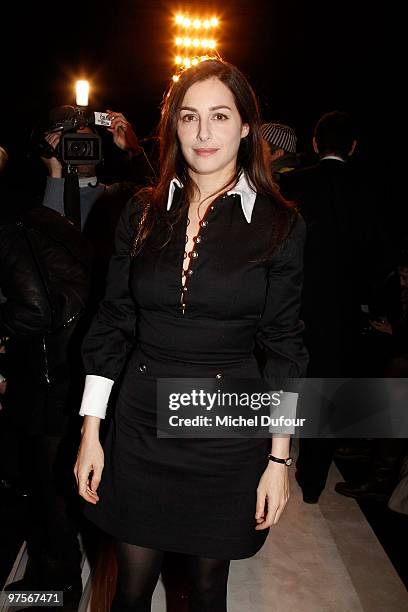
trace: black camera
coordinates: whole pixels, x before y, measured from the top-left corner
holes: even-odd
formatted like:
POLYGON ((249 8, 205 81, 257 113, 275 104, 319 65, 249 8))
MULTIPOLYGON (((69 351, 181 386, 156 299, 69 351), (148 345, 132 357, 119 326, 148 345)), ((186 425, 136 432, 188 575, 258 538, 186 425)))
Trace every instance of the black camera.
POLYGON ((61 161, 68 165, 97 164, 102 160, 101 149, 101 140, 100 136, 96 134, 76 133, 65 133, 62 137, 59 146, 61 154, 61 161))
POLYGON ((50 158, 54 156, 62 163, 68 166, 73 166, 89 164, 96 165, 102 161, 102 139, 95 131, 95 122, 94 113, 90 113, 85 108, 70 106, 61 106, 50 111, 48 119, 48 126, 45 133, 50 133, 61 132, 61 137, 60 141, 55 149, 43 138, 36 144, 36 151, 41 157, 50 158), (91 132, 80 131, 90 127, 91 132))

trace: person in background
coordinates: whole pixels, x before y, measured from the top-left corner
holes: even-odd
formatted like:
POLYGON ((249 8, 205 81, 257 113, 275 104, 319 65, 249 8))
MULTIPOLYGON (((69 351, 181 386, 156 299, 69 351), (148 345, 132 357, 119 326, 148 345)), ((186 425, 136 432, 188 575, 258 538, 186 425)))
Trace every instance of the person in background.
MULTIPOLYGON (((406 382, 408 378, 408 250, 407 245, 400 254, 397 264, 387 277, 379 291, 382 295, 377 298, 377 308, 379 312, 383 313, 381 318, 373 318, 369 323, 378 334, 388 337, 390 343, 386 356, 386 365, 379 374, 383 377, 394 379, 403 378, 399 393, 406 391, 401 400, 398 396, 392 400, 394 409, 406 411, 408 403, 408 386, 406 382)), ((369 468, 364 479, 359 481, 351 479, 350 481, 336 483, 335 490, 340 494, 359 500, 372 500, 382 502, 388 501, 397 483, 399 473, 404 457, 408 450, 407 439, 399 437, 388 437, 371 439, 369 468)))
POLYGON ((90 253, 87 241, 68 219, 43 206, 30 205, 25 196, 9 185, 3 172, 0 178, 0 289, 3 297, 0 301, 0 342, 2 351, 7 337, 7 381, 2 383, 4 408, 1 412, 2 425, 1 460, 9 463, 9 476, 20 465, 23 481, 28 483, 30 491, 28 520, 24 527, 29 559, 24 577, 6 586, 4 590, 63 590, 66 605, 71 604, 75 610, 82 592, 79 542, 77 536, 77 524, 69 505, 73 482, 70 466, 73 446, 67 435, 75 415, 75 405, 70 402, 70 345, 88 298, 90 278, 90 253))
MULTIPOLYGON (((138 187, 149 185, 155 176, 155 172, 130 123, 123 114, 108 110, 108 117, 111 121, 111 126, 106 128, 111 135, 113 144, 121 151, 124 180, 107 185, 100 182, 97 176, 98 168, 96 163, 81 164, 77 166, 79 190, 79 194, 72 194, 73 184, 68 178, 65 165, 58 158, 57 150, 61 137, 61 131, 45 133, 45 141, 56 153, 50 158, 42 157, 48 173, 42 205, 72 218, 92 245, 93 257, 92 287, 90 297, 91 301, 94 305, 101 297, 109 260, 113 250, 114 234, 119 217, 127 201, 131 198, 138 187), (69 195, 69 202, 79 196, 78 211, 67 210, 66 205, 69 195), (80 219, 75 218, 79 213, 80 219)), ((72 115, 72 107, 62 106, 50 111, 48 121, 50 127, 63 122, 72 115)), ((96 128, 92 124, 76 129, 76 133, 93 134, 96 128)))
MULTIPOLYGON (((281 175, 280 188, 285 197, 296 201, 307 225, 304 267, 304 281, 302 297, 302 318, 305 324, 305 342, 310 354, 308 376, 314 378, 340 378, 360 375, 361 364, 359 360, 361 305, 370 303, 371 286, 387 264, 387 240, 380 227, 373 186, 349 161, 357 148, 356 132, 350 117, 347 113, 335 111, 323 115, 316 124, 312 143, 319 160, 317 164, 281 175)), ((300 438, 296 476, 306 503, 316 503, 324 488, 337 441, 329 438, 300 438)))
MULTIPOLYGON (((123 182, 121 186, 125 192, 123 198, 126 202, 133 194, 135 186, 145 184, 146 180, 153 176, 153 170, 143 150, 131 125, 122 114, 107 110, 107 114, 112 126, 106 128, 112 135, 113 144, 123 152, 123 163, 126 167, 126 172, 129 182, 123 182)), ((118 185, 107 185, 100 183, 97 177, 97 163, 92 163, 76 165, 80 191, 80 197, 81 229, 83 229, 96 202, 104 196, 110 195, 118 189, 118 185)), ((43 201, 43 205, 53 209, 61 214, 65 214, 64 205, 64 189, 66 177, 65 168, 56 155, 49 157, 41 157, 48 171, 47 181, 43 201)), ((50 111, 49 118, 50 125, 60 122, 71 112, 71 107, 62 106, 50 111)), ((45 141, 56 151, 61 139, 61 131, 52 131, 45 134, 45 141)), ((94 134, 95 127, 87 125, 76 129, 77 134, 94 134)))
POLYGON ((270 162, 275 181, 279 184, 281 175, 299 167, 300 163, 297 153, 297 139, 295 130, 289 126, 279 123, 271 122, 262 124, 262 135, 267 145, 266 150, 268 158, 270 162))

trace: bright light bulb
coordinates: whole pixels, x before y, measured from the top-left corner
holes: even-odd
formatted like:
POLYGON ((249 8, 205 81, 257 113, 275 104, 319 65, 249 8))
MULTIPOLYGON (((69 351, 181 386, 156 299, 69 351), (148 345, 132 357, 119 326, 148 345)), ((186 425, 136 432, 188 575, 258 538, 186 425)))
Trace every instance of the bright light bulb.
POLYGON ((202 41, 201 39, 201 44, 202 48, 207 48, 208 44, 208 43, 207 39, 203 39, 202 41))
POLYGON ((180 25, 182 24, 184 20, 183 16, 179 14, 179 15, 176 16, 175 19, 176 24, 180 25))
POLYGON ((193 64, 191 65, 197 65, 198 63, 198 59, 196 58, 194 58, 191 63, 193 64))
POLYGON ((189 28, 191 25, 191 20, 189 18, 185 18, 184 21, 184 27, 189 28))
POLYGON ((176 56, 175 61, 176 64, 180 64, 182 63, 182 59, 181 56, 176 56))
POLYGON ((191 39, 189 38, 185 38, 184 41, 184 46, 186 47, 190 47, 191 45, 191 39))
POLYGON ((199 19, 195 19, 193 23, 194 27, 194 28, 198 29, 201 28, 201 21, 199 19))
POLYGON ((210 24, 211 25, 209 20, 207 19, 205 20, 204 20, 203 24, 205 29, 206 29, 210 28, 210 24))
POLYGON ((184 64, 186 67, 187 68, 191 67, 191 62, 190 58, 186 58, 185 57, 184 64))
POLYGON ((208 44, 209 48, 214 49, 215 49, 216 45, 216 41, 215 40, 211 40, 207 42, 209 43, 208 44))
POLYGON ((193 40, 193 46, 195 47, 199 47, 200 45, 200 40, 196 38, 196 39, 193 40))
POLYGON ((211 20, 211 25, 214 27, 218 26, 218 22, 219 23, 217 18, 213 17, 211 20))
POLYGON ((78 80, 76 83, 76 104, 79 106, 88 106, 89 86, 89 85, 88 81, 82 80, 78 80))
POLYGON ((175 41, 176 46, 181 46, 183 43, 183 39, 181 37, 177 37, 175 41))

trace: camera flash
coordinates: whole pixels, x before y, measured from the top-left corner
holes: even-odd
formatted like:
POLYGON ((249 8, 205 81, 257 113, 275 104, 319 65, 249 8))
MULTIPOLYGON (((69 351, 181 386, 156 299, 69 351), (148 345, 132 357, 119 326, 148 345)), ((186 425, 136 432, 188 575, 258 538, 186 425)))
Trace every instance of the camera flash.
POLYGON ((88 81, 84 80, 78 80, 76 83, 76 104, 79 106, 88 106, 89 86, 88 81))

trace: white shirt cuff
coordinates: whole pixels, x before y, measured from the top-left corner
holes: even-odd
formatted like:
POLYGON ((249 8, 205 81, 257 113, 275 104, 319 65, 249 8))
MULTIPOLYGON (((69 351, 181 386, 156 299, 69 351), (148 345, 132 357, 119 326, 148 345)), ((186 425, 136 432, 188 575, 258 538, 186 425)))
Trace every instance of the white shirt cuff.
POLYGON ((86 375, 85 384, 80 411, 79 414, 82 416, 95 416, 103 419, 105 418, 108 401, 114 381, 108 378, 96 375, 86 375))

